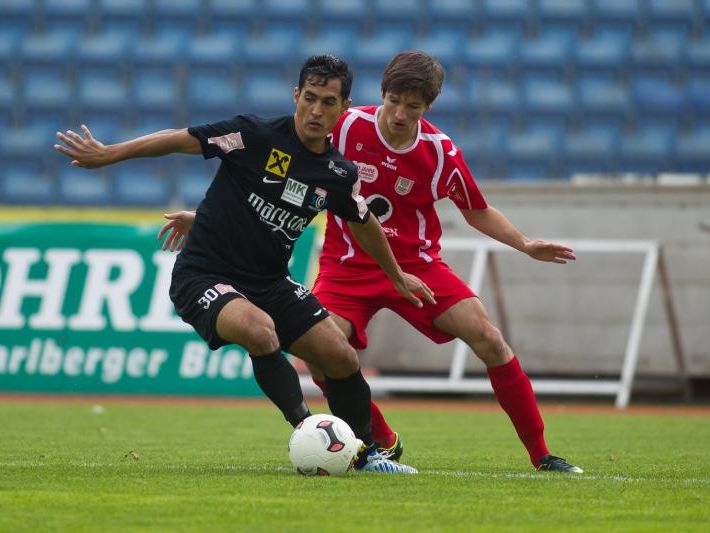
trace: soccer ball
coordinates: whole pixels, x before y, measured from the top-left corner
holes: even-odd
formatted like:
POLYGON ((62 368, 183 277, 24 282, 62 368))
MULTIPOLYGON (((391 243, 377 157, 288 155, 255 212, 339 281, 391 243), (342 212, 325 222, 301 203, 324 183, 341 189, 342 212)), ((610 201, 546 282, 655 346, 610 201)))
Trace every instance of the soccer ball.
POLYGON ((361 440, 356 438, 352 430, 346 422, 339 418, 328 414, 317 414, 304 419, 295 429, 290 438, 288 447, 290 460, 299 474, 310 476, 318 475, 325 476, 332 475, 337 476, 346 474, 352 467, 356 456, 362 444, 361 440))

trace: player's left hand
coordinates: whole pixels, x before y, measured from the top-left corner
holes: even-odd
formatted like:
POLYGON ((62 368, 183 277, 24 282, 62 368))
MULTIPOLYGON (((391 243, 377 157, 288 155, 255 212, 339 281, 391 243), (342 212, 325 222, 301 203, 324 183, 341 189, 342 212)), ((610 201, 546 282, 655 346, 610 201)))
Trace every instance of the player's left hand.
POLYGON ((162 250, 166 250, 169 248, 171 252, 182 249, 183 248, 195 218, 195 213, 190 211, 181 211, 163 215, 168 221, 161 228, 157 236, 158 241, 169 231, 168 235, 162 245, 162 250))
POLYGON ((562 264, 566 264, 567 262, 576 260, 576 256, 573 249, 565 245, 541 240, 530 240, 525 247, 525 253, 534 259, 541 261, 562 264))
POLYGON ((419 308, 423 307, 422 299, 429 304, 436 304, 433 291, 420 279, 417 276, 403 272, 401 282, 395 282, 395 286, 399 293, 406 299, 415 305, 419 308), (421 297, 421 300, 417 295, 418 293, 421 297))

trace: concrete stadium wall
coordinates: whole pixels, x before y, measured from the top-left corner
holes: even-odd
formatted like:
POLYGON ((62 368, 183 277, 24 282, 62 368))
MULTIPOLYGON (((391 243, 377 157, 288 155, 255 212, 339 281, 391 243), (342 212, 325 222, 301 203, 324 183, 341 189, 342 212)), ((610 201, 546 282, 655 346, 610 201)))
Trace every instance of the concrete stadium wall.
MULTIPOLYGON (((654 184, 633 185, 507 184, 483 182, 482 187, 489 203, 500 209, 527 235, 551 240, 578 239, 638 239, 659 241, 663 246, 689 371, 692 377, 710 377, 710 233, 699 229, 699 222, 710 220, 710 186, 666 186, 654 184)), ((496 256, 510 331, 509 341, 530 374, 599 376, 619 373, 628 335, 641 272, 642 254, 580 253, 575 264, 558 265, 534 261, 519 253, 503 253, 496 256)), ((361 354, 365 366, 372 366, 384 372, 447 372, 455 344, 435 345, 386 309, 377 315, 368 329, 371 345, 361 354)), ((655 377, 673 376, 676 367, 659 282, 656 276, 640 350, 638 375, 655 377)), ((446 236, 481 236, 468 226, 452 203, 442 200, 437 205, 446 236)), ((445 259, 466 280, 469 275, 471 255, 444 252, 445 259)), ((488 274, 480 295, 494 321, 498 323, 488 274)), ((467 372, 482 373, 485 366, 472 356, 467 363, 467 372)))

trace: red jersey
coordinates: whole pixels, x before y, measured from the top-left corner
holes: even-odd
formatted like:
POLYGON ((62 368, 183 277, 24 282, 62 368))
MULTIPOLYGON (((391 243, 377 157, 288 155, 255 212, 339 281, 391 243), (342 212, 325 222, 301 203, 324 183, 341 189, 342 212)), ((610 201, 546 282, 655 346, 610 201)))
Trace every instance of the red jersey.
MULTIPOLYGON (((379 112, 379 106, 354 107, 342 116, 333 131, 333 144, 345 157, 357 164, 361 187, 360 194, 364 197, 372 213, 378 217, 397 261, 402 266, 440 261, 441 225, 434 207, 434 201, 448 197, 461 209, 483 209, 488 206, 465 162, 462 154, 450 138, 426 120, 420 120, 417 137, 412 146, 402 150, 396 150, 387 144, 379 130, 376 118, 379 112)), ((331 265, 345 264, 359 267, 378 266, 357 244, 344 221, 329 212, 324 245, 320 260, 321 271, 331 265)))

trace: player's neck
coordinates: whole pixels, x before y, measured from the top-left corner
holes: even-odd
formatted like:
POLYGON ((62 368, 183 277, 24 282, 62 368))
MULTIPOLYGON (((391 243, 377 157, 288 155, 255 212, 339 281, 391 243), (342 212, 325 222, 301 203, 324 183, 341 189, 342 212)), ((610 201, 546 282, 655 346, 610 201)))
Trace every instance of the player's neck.
POLYGON ((418 133, 418 122, 410 131, 399 133, 395 133, 390 130, 382 113, 379 113, 377 117, 377 123, 380 133, 388 146, 396 150, 403 150, 408 148, 416 142, 418 133))

